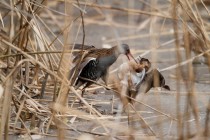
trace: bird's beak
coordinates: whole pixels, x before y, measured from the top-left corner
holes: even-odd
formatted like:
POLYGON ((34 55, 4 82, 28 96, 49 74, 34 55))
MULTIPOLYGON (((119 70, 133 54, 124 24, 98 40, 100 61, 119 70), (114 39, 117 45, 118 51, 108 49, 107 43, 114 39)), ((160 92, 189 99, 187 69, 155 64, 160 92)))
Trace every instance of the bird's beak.
POLYGON ((138 63, 131 53, 130 53, 126 54, 126 55, 129 61, 131 60, 131 58, 137 63, 138 63))

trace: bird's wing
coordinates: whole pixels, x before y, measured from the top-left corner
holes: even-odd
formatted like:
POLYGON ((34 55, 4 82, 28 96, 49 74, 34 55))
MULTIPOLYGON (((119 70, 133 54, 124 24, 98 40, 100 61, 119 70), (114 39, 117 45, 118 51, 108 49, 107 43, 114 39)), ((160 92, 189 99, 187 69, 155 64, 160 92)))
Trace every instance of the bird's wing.
POLYGON ((72 69, 70 73, 70 77, 72 77, 73 75, 72 81, 73 79, 74 84, 73 82, 73 86, 76 82, 84 67, 91 61, 96 61, 96 58, 92 57, 87 57, 84 59, 83 60, 79 65, 79 63, 73 68, 72 69))
POLYGON ((79 51, 72 52, 74 53, 72 54, 75 55, 75 56, 83 54, 83 53, 84 52, 80 51, 79 50, 85 50, 87 51, 93 49, 94 49, 96 48, 92 45, 87 45, 77 44, 73 45, 75 46, 71 45, 74 47, 74 50, 77 50, 79 51))
POLYGON ((86 60, 86 57, 92 57, 98 59, 98 58, 106 56, 106 55, 111 53, 113 52, 112 49, 100 48, 101 49, 94 48, 86 50, 89 51, 85 53, 87 54, 84 54, 84 52, 78 52, 76 56, 75 54, 75 58, 73 59, 73 63, 77 63, 81 58, 82 56, 83 58, 82 62, 85 58, 86 60))
MULTIPOLYGON (((78 61, 82 58, 80 57, 86 58, 84 57, 89 57, 89 55, 93 53, 94 55, 94 52, 97 52, 95 51, 99 49, 97 49, 93 46, 85 45, 82 47, 82 44, 75 44, 74 49, 75 50, 82 50, 80 51, 73 52, 74 57, 72 61, 74 63, 78 63, 78 61), (83 48, 84 51, 82 51, 83 48), (84 52, 85 51, 87 52, 84 52), (87 54, 84 54, 85 53, 87 54)), ((91 55, 90 57, 92 57, 91 55)))
POLYGON ((85 50, 87 50, 95 48, 93 45, 85 45, 79 44, 75 44, 74 47, 74 49, 82 50, 82 48, 85 50))
POLYGON ((76 54, 72 61, 74 63, 79 63, 79 62, 82 57, 84 58, 88 55, 81 52, 79 53, 77 53, 77 56, 76 54), (84 56, 82 55, 84 54, 84 56))

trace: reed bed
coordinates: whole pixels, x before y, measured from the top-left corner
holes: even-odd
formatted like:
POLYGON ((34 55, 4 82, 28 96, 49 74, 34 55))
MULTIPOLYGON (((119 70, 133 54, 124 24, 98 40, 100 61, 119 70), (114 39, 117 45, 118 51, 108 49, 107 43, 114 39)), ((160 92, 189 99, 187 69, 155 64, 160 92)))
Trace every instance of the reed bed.
MULTIPOLYGON (((87 139, 150 139, 210 139, 210 101, 209 78, 202 82, 201 78, 210 77, 210 41, 209 37, 210 31, 210 2, 206 0, 173 0, 169 1, 157 0, 152 1, 140 0, 118 1, 66 0, 12 0, 8 1, 2 0, 0 4, 0 110, 0 133, 1 139, 12 139, 18 135, 20 139, 78 139, 82 140, 87 139), (68 79, 69 70, 73 67, 71 59, 73 50, 70 44, 76 43, 94 45, 99 48, 123 42, 129 44, 132 52, 136 56, 146 57, 152 62, 153 68, 157 68, 163 73, 172 89, 171 91, 160 91, 153 89, 147 94, 141 93, 139 97, 133 100, 135 104, 128 104, 128 113, 124 112, 120 101, 112 89, 99 82, 86 90, 90 93, 81 98, 80 90, 75 90, 71 83, 76 79, 68 79), (199 64, 207 69, 205 74, 196 69, 199 64)), ((116 72, 117 68, 125 59, 120 59, 112 66, 110 73, 116 72)))

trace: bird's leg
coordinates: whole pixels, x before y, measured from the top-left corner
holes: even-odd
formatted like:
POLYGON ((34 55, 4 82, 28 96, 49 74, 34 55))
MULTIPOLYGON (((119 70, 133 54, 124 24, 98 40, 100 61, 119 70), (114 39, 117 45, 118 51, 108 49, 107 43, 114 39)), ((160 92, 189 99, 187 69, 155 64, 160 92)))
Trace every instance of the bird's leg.
POLYGON ((136 98, 138 92, 137 91, 137 90, 133 91, 128 91, 132 93, 130 93, 131 95, 130 96, 132 99, 130 99, 131 106, 132 104, 133 106, 135 102, 136 101, 132 100, 136 98))
MULTIPOLYGON (((82 88, 81 91, 82 91, 81 96, 83 98, 85 92, 85 88, 82 88)), ((81 106, 82 104, 82 102, 80 98, 79 103, 81 106)))
POLYGON ((130 116, 131 118, 130 114, 129 107, 127 112, 128 116, 128 127, 130 124, 130 118, 131 120, 130 116))
POLYGON ((85 86, 82 88, 82 92, 81 96, 83 97, 85 92, 85 89, 91 85, 93 83, 91 82, 87 82, 85 86))
MULTIPOLYGON (((80 88, 80 85, 81 87, 84 83, 85 85, 85 82, 78 79, 78 81, 77 81, 75 86, 74 87, 76 90, 80 88)), ((81 104, 81 100, 79 99, 79 104, 81 104)), ((77 98, 78 99, 78 97, 77 97, 76 96, 74 102, 77 98)), ((81 91, 83 92, 83 88, 81 91)), ((83 98, 83 95, 82 96, 83 98)))
POLYGON ((108 86, 108 81, 109 75, 107 71, 109 70, 107 70, 102 77, 102 79, 105 83, 106 86, 108 86))
POLYGON ((78 80, 75 86, 75 89, 77 89, 84 84, 85 84, 85 82, 78 80))
MULTIPOLYGON (((135 95, 137 92, 136 86, 134 84, 131 78, 131 75, 129 75, 128 80, 128 89, 127 93, 128 91, 128 96, 132 98, 136 96, 135 95)), ((132 104, 132 99, 129 98, 128 100, 130 101, 128 102, 132 104)))
POLYGON ((81 97, 83 97, 85 92, 85 88, 83 88, 82 91, 81 97))
MULTIPOLYGON (((82 99, 86 91, 85 89, 91 85, 92 83, 93 82, 90 82, 86 83, 86 85, 82 88, 81 92, 82 91, 81 95, 82 99)), ((82 103, 80 99, 80 105, 82 103)))

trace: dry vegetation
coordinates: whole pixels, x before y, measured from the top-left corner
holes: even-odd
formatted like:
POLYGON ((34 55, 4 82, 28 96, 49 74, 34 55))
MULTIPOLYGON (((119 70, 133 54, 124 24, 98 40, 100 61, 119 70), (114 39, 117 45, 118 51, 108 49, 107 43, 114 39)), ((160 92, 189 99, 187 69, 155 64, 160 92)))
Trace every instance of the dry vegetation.
MULTIPOLYGON (((76 139, 81 135, 87 134, 90 136, 81 136, 80 139, 106 139, 110 138, 117 139, 172 139, 199 138, 209 139, 210 135, 210 103, 209 91, 203 97, 209 100, 202 108, 206 112, 202 121, 205 123, 201 123, 200 118, 199 111, 201 107, 197 105, 197 97, 200 93, 195 90, 195 76, 192 62, 197 58, 200 62, 210 66, 210 45, 209 34, 210 26, 209 22, 210 18, 210 2, 207 0, 170 0, 166 1, 158 0, 154 1, 140 0, 119 1, 105 2, 89 0, 79 0, 81 1, 67 0, 60 1, 52 0, 0 0, 0 83, 3 88, 0 87, 0 136, 4 139, 9 139, 18 135, 25 139, 43 138, 76 139), (161 51, 165 54, 172 51, 176 56, 176 60, 174 64, 169 65, 160 71, 169 71, 175 69, 176 73, 174 86, 176 90, 167 92, 176 99, 174 115, 165 112, 159 107, 153 107, 142 101, 136 99, 132 99, 138 104, 150 109, 151 112, 155 112, 167 119, 156 119, 148 122, 142 110, 130 105, 130 110, 132 117, 125 114, 118 108, 117 114, 113 114, 113 107, 118 98, 113 96, 113 100, 93 99, 81 98, 79 89, 76 91, 70 83, 72 79, 68 79, 68 71, 72 67, 71 60, 71 51, 68 44, 80 43, 84 45, 87 37, 90 41, 97 41, 97 35, 92 37, 84 31, 91 25, 98 26, 109 26, 113 31, 114 37, 105 39, 104 44, 118 43, 135 40, 151 37, 152 46, 148 49, 137 48, 133 53, 137 55, 144 55, 151 53, 151 62, 154 62, 159 56, 157 52, 161 51), (126 32, 133 29, 139 31, 149 29, 149 33, 135 34, 130 34, 122 37, 116 28, 121 28, 126 32), (97 104, 110 105, 111 113, 107 114, 102 112, 97 109, 97 104), (173 39, 167 41, 160 45, 158 41, 161 36, 169 36, 173 34, 173 39), (186 98, 182 109, 180 106, 183 92, 180 87, 184 85, 186 98), (168 134, 165 134, 161 128, 164 122, 169 122, 168 134), (164 46, 173 44, 176 47, 163 50, 159 49, 164 46), (194 123, 193 132, 189 123, 185 121, 186 119, 194 123), (172 130, 177 132, 172 135, 170 132, 173 124, 177 124, 172 130), (155 32, 160 23, 162 32, 155 32), (188 73, 183 72, 182 66, 186 66, 188 73), (78 105, 76 98, 82 102, 84 106, 78 105), (120 20, 114 20, 115 16, 124 17, 120 20), (137 20, 139 24, 133 24, 133 20, 137 20), (89 129, 79 129, 79 125, 89 129), (159 129, 154 129, 152 125, 157 125, 159 129), (134 124, 139 122, 140 127, 136 128, 136 124, 134 124), (122 23, 125 20, 129 22, 126 24, 122 23), (139 4, 141 8, 135 8, 139 4), (183 80, 184 74, 187 78, 183 80), (130 121, 135 118, 137 121, 130 121), (200 61, 203 56, 204 60, 200 61), (131 9, 130 5, 134 5, 131 9), (91 126, 87 125, 91 122, 91 126), (138 130, 143 130, 138 133, 138 130)), ((88 90, 94 90, 100 88, 104 85, 96 85, 88 90)), ((162 60, 162 62, 167 62, 167 60, 162 60)), ((157 67, 156 62, 153 67, 157 67)), ((159 91, 154 91, 155 95, 159 91)), ((205 85, 210 87, 209 83, 205 85)), ((160 95, 165 92, 159 92, 160 95)))

